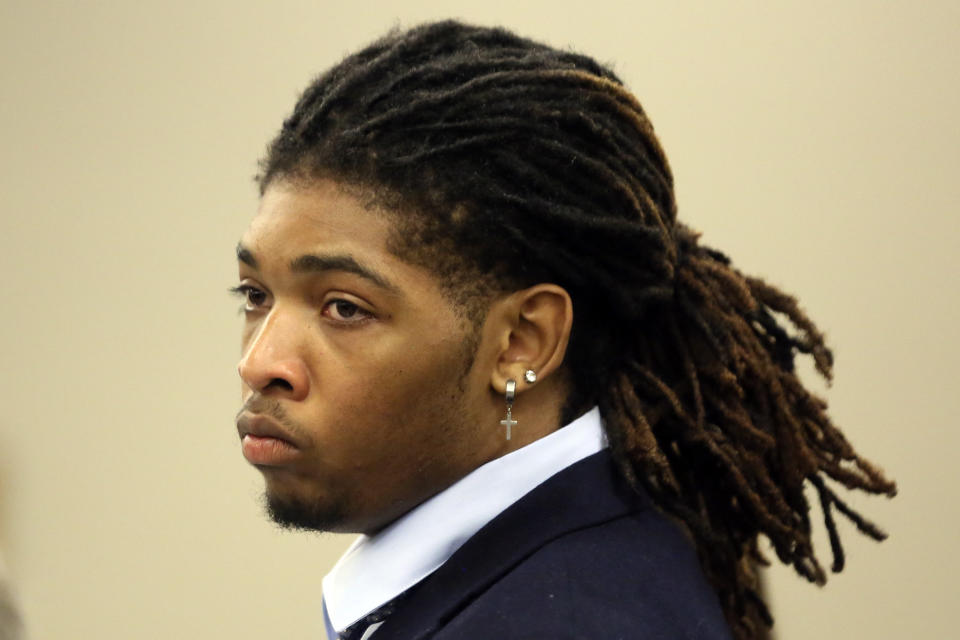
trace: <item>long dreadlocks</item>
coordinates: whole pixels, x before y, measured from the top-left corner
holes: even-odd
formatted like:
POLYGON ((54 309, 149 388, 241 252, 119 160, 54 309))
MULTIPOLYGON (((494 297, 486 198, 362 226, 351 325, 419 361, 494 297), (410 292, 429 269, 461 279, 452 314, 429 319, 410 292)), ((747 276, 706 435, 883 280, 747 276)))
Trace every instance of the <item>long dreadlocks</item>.
POLYGON ((896 485, 856 453, 828 416, 825 402, 805 389, 793 368, 796 354, 810 354, 820 375, 831 378, 832 356, 821 333, 792 297, 758 279, 741 274, 724 254, 698 243, 698 235, 677 220, 672 177, 665 155, 642 108, 612 72, 587 57, 553 49, 500 30, 441 22, 391 34, 349 57, 316 79, 305 91, 261 162, 261 191, 273 180, 327 176, 359 188, 377 203, 401 213, 390 249, 406 260, 434 270, 465 309, 486 294, 549 281, 564 287, 572 297, 576 319, 565 365, 571 388, 563 419, 567 420, 598 404, 609 440, 627 481, 650 494, 660 509, 684 525, 737 638, 755 638, 772 620, 757 590, 758 535, 768 538, 780 560, 820 585, 827 578, 814 552, 805 484, 817 491, 838 572, 845 562, 833 512, 844 514, 866 535, 881 541, 886 535, 844 503, 826 481, 892 497, 896 485))

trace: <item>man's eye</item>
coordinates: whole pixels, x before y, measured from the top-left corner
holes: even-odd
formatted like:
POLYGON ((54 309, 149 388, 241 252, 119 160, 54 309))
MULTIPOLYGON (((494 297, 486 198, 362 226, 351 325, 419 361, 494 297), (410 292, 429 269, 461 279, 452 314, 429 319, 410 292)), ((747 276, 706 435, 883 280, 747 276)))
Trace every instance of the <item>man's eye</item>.
POLYGON ((244 311, 252 311, 264 305, 267 301, 267 292, 249 285, 241 285, 231 289, 232 293, 245 299, 245 303, 243 307, 244 311))
POLYGON ((347 300, 341 299, 330 300, 324 307, 323 314, 335 320, 346 321, 359 321, 370 317, 372 315, 363 309, 358 305, 347 300))

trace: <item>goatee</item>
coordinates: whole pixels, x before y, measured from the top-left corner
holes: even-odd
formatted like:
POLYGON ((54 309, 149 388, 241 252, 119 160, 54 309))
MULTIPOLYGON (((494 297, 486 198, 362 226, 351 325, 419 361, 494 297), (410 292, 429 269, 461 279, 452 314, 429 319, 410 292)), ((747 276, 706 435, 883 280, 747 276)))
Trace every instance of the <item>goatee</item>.
POLYGON ((271 520, 283 528, 292 530, 326 532, 338 530, 344 519, 344 510, 340 504, 328 505, 323 505, 301 499, 277 496, 267 491, 264 495, 264 507, 271 520))

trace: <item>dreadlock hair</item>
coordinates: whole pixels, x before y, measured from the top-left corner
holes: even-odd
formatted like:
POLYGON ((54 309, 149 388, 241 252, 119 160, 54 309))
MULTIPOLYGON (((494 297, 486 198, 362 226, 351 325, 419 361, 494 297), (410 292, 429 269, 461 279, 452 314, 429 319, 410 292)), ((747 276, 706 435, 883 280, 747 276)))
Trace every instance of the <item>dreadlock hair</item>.
POLYGON ((806 391, 793 367, 797 353, 811 356, 818 372, 830 381, 833 360, 822 334, 791 296, 734 268, 726 255, 698 243, 698 234, 677 220, 672 177, 665 155, 640 104, 613 73, 590 58, 523 39, 507 31, 446 21, 392 32, 323 73, 305 91, 263 158, 258 179, 262 193, 273 180, 332 178, 370 194, 371 200, 400 214, 389 249, 402 258, 433 270, 464 307, 487 294, 550 281, 564 287, 573 299, 575 322, 564 366, 570 389, 563 417, 567 421, 598 404, 609 442, 624 476, 688 531, 736 638, 758 638, 773 621, 758 591, 759 534, 768 538, 779 559, 818 585, 827 578, 813 550, 806 484, 817 491, 833 553, 833 571, 843 568, 844 556, 833 515, 836 510, 877 541, 886 535, 846 505, 825 481, 893 497, 896 485, 856 452, 828 417, 826 402, 806 391))

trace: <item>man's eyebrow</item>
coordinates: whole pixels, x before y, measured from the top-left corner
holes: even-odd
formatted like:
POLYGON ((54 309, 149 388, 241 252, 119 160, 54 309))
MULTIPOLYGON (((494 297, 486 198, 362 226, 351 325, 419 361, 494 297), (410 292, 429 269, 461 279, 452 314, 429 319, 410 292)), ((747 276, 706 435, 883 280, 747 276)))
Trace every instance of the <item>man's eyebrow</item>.
POLYGON ((239 242, 236 247, 236 255, 238 260, 255 269, 258 269, 258 262, 250 251, 239 242))
POLYGON ((290 269, 295 273, 318 273, 330 271, 339 271, 351 273, 367 280, 378 287, 394 294, 401 294, 400 289, 384 277, 370 268, 363 265, 350 255, 340 254, 328 255, 306 254, 293 259, 290 264, 290 269))

